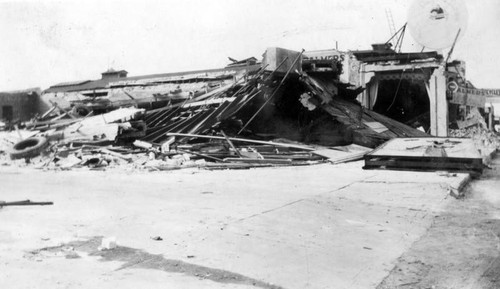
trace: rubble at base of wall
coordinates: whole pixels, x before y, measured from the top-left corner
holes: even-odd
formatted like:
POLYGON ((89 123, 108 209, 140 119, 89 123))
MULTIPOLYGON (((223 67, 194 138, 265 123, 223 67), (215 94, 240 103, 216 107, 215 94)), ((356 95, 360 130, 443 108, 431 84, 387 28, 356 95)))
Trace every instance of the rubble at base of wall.
POLYGON ((449 129, 449 136, 451 137, 468 138, 473 139, 480 152, 483 157, 485 163, 489 163, 493 154, 500 149, 500 135, 490 130, 483 128, 479 126, 472 126, 472 127, 461 129, 449 129))

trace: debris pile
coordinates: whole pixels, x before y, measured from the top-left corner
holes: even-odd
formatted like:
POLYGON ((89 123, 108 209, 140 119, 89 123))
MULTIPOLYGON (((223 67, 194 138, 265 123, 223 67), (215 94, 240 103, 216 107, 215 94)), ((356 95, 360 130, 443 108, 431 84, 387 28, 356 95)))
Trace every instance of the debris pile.
POLYGON ((462 129, 450 130, 450 136, 458 137, 463 138, 468 138, 472 140, 485 160, 485 163, 489 163, 491 156, 491 154, 500 148, 500 136, 497 134, 487 129, 481 127, 475 126, 470 127, 462 129))
MULTIPOLYGON (((164 170, 198 167, 209 169, 234 169, 269 166, 309 165, 328 161, 333 163, 359 159, 373 148, 393 138, 402 137, 426 137, 425 133, 370 110, 364 109, 356 100, 356 96, 364 89, 339 82, 336 72, 321 73, 303 70, 298 65, 303 53, 287 51, 283 56, 276 55, 282 50, 277 50, 272 59, 265 59, 265 64, 228 84, 224 83, 208 92, 187 98, 182 102, 165 102, 165 106, 149 110, 133 107, 123 107, 101 114, 90 110, 83 113, 76 107, 70 110, 62 108, 56 103, 43 115, 23 124, 25 129, 2 133, 0 150, 7 152, 12 160, 20 165, 31 165, 37 168, 48 168, 67 169, 81 167, 100 169, 111 167, 124 167, 133 169, 164 170)), ((10 164, 4 155, 3 164, 10 164)))

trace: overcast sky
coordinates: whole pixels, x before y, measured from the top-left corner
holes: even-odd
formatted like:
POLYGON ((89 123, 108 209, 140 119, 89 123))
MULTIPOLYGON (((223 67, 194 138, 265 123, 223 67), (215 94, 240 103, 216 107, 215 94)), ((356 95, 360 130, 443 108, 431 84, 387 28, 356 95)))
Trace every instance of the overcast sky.
MULTIPOLYGON (((370 44, 384 42, 391 36, 385 10, 390 9, 397 29, 407 21, 408 9, 412 1, 394 0, 248 0, 118 1, 0 1, 0 91, 39 87, 43 89, 60 82, 100 78, 100 73, 110 68, 128 70, 129 76, 224 67, 228 63, 227 56, 239 59, 254 56, 259 59, 267 47, 277 46, 297 50, 301 49, 312 50, 334 48, 337 40, 340 50, 370 49, 370 44)), ((496 0, 466 0, 469 17, 467 29, 457 44, 453 57, 467 61, 467 76, 477 87, 500 88, 500 2, 496 0)), ((406 34, 404 50, 409 52, 420 51, 422 47, 406 34)))

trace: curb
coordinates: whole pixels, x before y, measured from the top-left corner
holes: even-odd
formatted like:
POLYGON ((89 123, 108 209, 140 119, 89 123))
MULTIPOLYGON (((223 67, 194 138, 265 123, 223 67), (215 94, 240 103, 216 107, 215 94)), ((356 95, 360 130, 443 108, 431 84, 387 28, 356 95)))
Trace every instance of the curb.
POLYGON ((460 199, 464 197, 465 193, 466 192, 464 192, 467 185, 471 182, 472 178, 471 174, 467 174, 466 177, 465 177, 459 182, 457 187, 452 186, 454 185, 449 185, 448 188, 448 194, 456 199, 460 199))
POLYGON ((492 160, 497 154, 497 149, 492 149, 492 151, 487 154, 488 155, 483 156, 483 164, 487 166, 488 165, 490 164, 492 160))
POLYGON ((468 174, 467 177, 466 177, 459 183, 457 188, 455 189, 459 192, 457 193, 462 193, 462 192, 467 185, 472 181, 472 178, 470 174, 468 174))

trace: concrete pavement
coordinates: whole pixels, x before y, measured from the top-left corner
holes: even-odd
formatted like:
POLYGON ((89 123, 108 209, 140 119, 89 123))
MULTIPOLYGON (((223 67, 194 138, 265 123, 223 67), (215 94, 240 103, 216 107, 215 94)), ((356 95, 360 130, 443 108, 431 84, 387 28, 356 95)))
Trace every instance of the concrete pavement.
POLYGON ((456 201, 449 196, 448 187, 458 188, 468 176, 464 174, 452 175, 434 173, 362 170, 362 161, 348 164, 224 171, 187 170, 166 172, 80 171, 48 172, 25 169, 0 168, 1 199, 7 201, 30 199, 34 201, 54 201, 54 207, 9 207, 0 210, 0 288, 234 288, 260 287, 265 288, 375 288, 391 270, 397 258, 429 228, 433 218, 443 210, 447 202, 456 201), (67 259, 65 253, 48 250, 33 255, 33 250, 64 244, 76 240, 90 240, 97 236, 115 236, 120 246, 130 248, 126 257, 99 257, 92 254, 98 248, 74 249, 79 258, 67 259), (145 260, 128 260, 138 254, 147 260, 158 255, 162 259, 153 265, 145 260), (189 269, 179 270, 166 266, 175 261, 189 269), (223 277, 208 277, 193 273, 202 271, 223 277), (155 236, 162 236, 162 241, 151 240, 155 236))

